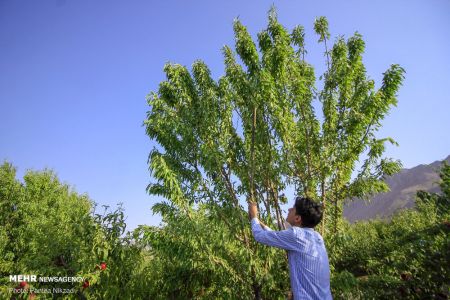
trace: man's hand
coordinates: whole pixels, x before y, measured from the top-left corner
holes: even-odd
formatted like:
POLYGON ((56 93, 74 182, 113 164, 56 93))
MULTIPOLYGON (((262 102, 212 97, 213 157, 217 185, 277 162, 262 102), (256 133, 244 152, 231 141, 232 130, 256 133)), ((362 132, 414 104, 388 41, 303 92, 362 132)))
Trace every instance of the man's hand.
POLYGON ((254 202, 248 202, 248 211, 250 219, 252 219, 256 217, 257 217, 258 213, 257 204, 254 202))

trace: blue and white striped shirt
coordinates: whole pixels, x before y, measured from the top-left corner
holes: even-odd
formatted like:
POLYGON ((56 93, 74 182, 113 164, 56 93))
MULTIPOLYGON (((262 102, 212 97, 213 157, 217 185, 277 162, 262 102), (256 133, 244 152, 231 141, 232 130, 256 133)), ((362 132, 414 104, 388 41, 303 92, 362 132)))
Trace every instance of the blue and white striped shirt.
POLYGON ((273 231, 266 227, 266 230, 262 229, 258 219, 253 217, 251 224, 253 235, 256 241, 266 245, 280 248, 288 251, 288 256, 291 286, 294 300, 307 299, 327 300, 332 298, 330 287, 330 273, 328 257, 323 239, 320 234, 311 228, 304 228, 295 226, 285 230, 279 231, 273 231))

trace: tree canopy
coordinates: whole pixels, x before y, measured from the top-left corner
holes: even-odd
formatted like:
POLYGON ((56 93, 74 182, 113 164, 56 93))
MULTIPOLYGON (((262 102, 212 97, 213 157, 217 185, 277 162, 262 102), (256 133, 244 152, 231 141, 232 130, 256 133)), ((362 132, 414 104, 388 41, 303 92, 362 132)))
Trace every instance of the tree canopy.
MULTIPOLYGON (((259 249, 249 238, 249 228, 242 205, 245 200, 258 202, 262 218, 269 224, 277 223, 279 229, 283 228, 280 204, 286 203, 285 190, 292 186, 297 194, 308 196, 322 203, 325 215, 321 230, 322 234, 334 236, 338 234, 341 221, 343 200, 355 197, 366 197, 388 189, 382 178, 400 170, 400 162, 383 157, 386 142, 396 144, 391 137, 377 138, 376 133, 383 119, 397 102, 396 95, 404 77, 404 70, 398 65, 391 65, 384 74, 380 88, 375 89, 375 82, 368 77, 362 60, 365 44, 360 33, 355 33, 351 38, 338 37, 331 47, 327 21, 324 16, 315 20, 314 29, 325 49, 326 71, 317 79, 312 65, 308 64, 304 28, 298 25, 290 32, 278 22, 275 9, 270 9, 267 28, 257 34, 257 44, 238 18, 234 23, 235 43, 234 52, 228 45, 223 48, 225 74, 217 80, 213 79, 207 65, 200 60, 193 63, 191 70, 178 64, 169 63, 165 65, 166 80, 160 83, 158 91, 148 95, 149 110, 145 122, 147 135, 159 144, 149 154, 149 167, 155 180, 148 187, 149 194, 163 196, 166 200, 153 206, 153 210, 162 214, 164 220, 193 215, 199 206, 206 208, 206 214, 227 228, 248 254, 249 262, 256 253, 265 253, 265 249, 259 249), (358 161, 363 161, 360 169, 355 171, 358 161), (323 87, 320 91, 317 86, 320 81, 323 87), (323 115, 316 113, 319 106, 323 115)), ((260 273, 259 267, 250 265, 252 275, 260 273)), ((257 295, 260 283, 255 279, 254 290, 257 295)))

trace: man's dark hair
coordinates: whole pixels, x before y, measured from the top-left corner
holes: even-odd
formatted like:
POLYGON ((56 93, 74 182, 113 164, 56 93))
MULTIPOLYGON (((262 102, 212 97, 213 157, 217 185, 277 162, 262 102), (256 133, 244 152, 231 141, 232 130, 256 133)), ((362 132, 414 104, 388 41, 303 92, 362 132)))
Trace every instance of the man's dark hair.
POLYGON ((306 227, 313 228, 318 224, 319 224, 322 219, 322 206, 309 198, 305 197, 297 197, 295 201, 296 214, 301 216, 302 220, 302 226, 306 227))

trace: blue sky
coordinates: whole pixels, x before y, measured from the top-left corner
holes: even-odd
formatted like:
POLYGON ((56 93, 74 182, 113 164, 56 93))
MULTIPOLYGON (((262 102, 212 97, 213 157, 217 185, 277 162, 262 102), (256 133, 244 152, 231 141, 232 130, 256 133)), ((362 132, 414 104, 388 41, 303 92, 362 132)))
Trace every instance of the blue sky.
POLYGON ((147 164, 147 156, 153 145, 142 126, 148 107, 144 96, 155 90, 164 77, 162 66, 169 61, 189 66, 197 59, 201 59, 209 65, 215 78, 223 74, 222 48, 225 44, 233 46, 232 20, 238 16, 253 36, 267 25, 267 11, 273 3, 277 8, 280 22, 289 29, 298 24, 305 26, 307 38, 308 61, 315 65, 318 74, 324 70, 323 49, 313 31, 314 18, 324 15, 328 18, 332 40, 339 35, 350 36, 356 31, 360 32, 366 42, 365 62, 369 76, 379 85, 382 74, 392 63, 397 63, 406 69, 406 78, 398 96, 399 103, 385 120, 380 136, 393 136, 401 146, 387 148, 387 156, 402 160, 405 168, 442 159, 450 154, 450 126, 448 89, 450 85, 450 2, 446 0, 412 1, 198 1, 27 0, 0 0, 0 160, 6 160, 16 165, 20 179, 27 169, 52 168, 62 181, 69 183, 80 193, 86 193, 96 202, 113 206, 119 202, 124 202, 130 230, 140 224, 158 225, 160 218, 152 215, 150 208, 157 199, 146 194, 145 189, 150 180, 147 164))

